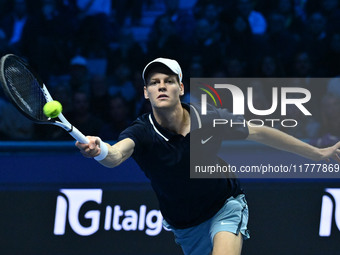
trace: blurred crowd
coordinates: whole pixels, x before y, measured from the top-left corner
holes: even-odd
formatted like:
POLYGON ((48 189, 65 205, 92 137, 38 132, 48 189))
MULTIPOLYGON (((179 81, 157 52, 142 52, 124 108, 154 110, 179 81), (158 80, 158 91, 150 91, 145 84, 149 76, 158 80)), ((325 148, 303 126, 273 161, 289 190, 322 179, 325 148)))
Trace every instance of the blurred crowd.
MULTIPOLYGON (((282 78, 291 77, 297 86, 306 88, 312 92, 311 107, 313 111, 313 117, 305 117, 296 107, 288 108, 285 118, 298 119, 299 125, 295 128, 279 128, 300 138, 306 138, 318 146, 327 146, 340 138, 340 119, 336 117, 340 111, 340 85, 337 77, 340 73, 339 63, 340 49, 340 0, 235 0, 231 1, 215 0, 197 0, 191 8, 181 8, 180 0, 0 0, 0 54, 13 53, 25 58, 35 68, 47 85, 54 98, 63 104, 63 112, 67 119, 85 134, 98 135, 107 140, 115 140, 120 132, 142 113, 150 111, 150 104, 144 100, 141 73, 146 63, 157 57, 166 57, 176 59, 183 69, 185 88, 189 91, 190 77, 233 77, 237 78, 258 77, 266 78, 277 77, 282 78), (143 12, 161 4, 164 11, 155 17, 146 41, 141 42, 134 36, 133 28, 142 25, 143 12), (316 80, 322 77, 333 78, 319 84, 316 80)), ((72 138, 61 129, 34 124, 19 116, 0 91, 0 140, 67 140, 72 138)), ((269 109, 272 101, 271 89, 259 83, 254 86, 253 102, 256 109, 269 109)), ((249 112, 245 118, 254 118, 249 112)), ((183 100, 189 100, 187 95, 183 100)))

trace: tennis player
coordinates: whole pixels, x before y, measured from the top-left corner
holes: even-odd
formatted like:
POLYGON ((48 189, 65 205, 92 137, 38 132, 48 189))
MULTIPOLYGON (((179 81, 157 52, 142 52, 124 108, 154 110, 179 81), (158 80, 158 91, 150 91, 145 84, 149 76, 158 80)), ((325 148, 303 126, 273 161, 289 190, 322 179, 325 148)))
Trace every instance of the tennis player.
MULTIPOLYGON (((182 104, 179 98, 185 94, 182 79, 182 71, 177 61, 163 58, 158 58, 147 64, 142 74, 144 82, 144 97, 150 101, 152 108, 152 112, 141 116, 129 127, 121 133, 117 143, 112 146, 104 142, 98 137, 88 136, 89 144, 75 143, 85 157, 93 157, 106 167, 113 167, 117 166, 132 156, 150 180, 159 201, 160 209, 164 218, 164 225, 173 231, 176 241, 181 247, 184 254, 197 255, 209 254, 218 255, 226 254, 231 255, 241 255, 242 241, 250 237, 247 229, 248 215, 248 208, 244 193, 237 179, 233 178, 199 179, 190 179, 190 136, 195 135, 206 134, 199 111, 194 105, 182 104)), ((266 127, 255 127, 239 125, 232 127, 225 125, 225 129, 220 137, 213 137, 209 142, 204 135, 204 143, 199 142, 196 146, 201 146, 208 154, 217 151, 223 139, 246 139, 260 142, 279 149, 291 152, 316 161, 333 159, 340 163, 340 142, 330 148, 320 149, 309 145, 278 130, 266 127)), ((223 109, 209 107, 210 114, 221 119, 232 119, 236 121, 241 121, 243 117, 234 115, 223 109)))

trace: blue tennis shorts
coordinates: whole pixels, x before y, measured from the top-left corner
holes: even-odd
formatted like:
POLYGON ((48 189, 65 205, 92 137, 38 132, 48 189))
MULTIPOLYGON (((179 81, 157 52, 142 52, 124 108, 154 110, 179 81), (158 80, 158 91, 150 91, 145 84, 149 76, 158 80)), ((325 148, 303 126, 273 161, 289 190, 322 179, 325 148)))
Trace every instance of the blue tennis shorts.
POLYGON ((199 255, 210 254, 213 248, 213 241, 214 237, 218 232, 225 231, 233 233, 237 236, 240 232, 245 240, 251 237, 247 228, 248 218, 248 208, 244 193, 235 198, 231 197, 227 199, 223 207, 210 219, 196 226, 184 229, 177 229, 170 225, 164 220, 163 223, 164 227, 171 230, 174 234, 176 243, 180 245, 185 255, 199 255))

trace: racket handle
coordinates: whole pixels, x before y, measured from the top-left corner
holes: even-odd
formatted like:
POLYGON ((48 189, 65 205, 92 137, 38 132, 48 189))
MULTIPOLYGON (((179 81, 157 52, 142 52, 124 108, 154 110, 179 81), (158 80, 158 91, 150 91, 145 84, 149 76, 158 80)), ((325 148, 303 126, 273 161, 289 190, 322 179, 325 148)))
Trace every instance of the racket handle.
MULTIPOLYGON (((88 144, 89 142, 89 141, 78 129, 73 126, 73 128, 71 132, 69 132, 71 136, 72 136, 79 142, 84 144, 88 144)), ((100 146, 99 146, 101 150, 100 149, 100 153, 98 156, 94 157, 95 160, 100 161, 104 159, 107 156, 108 152, 108 148, 103 141, 99 138, 100 140, 100 146)))
POLYGON ((89 141, 77 128, 73 126, 72 131, 68 133, 79 142, 84 144, 88 144, 89 142, 89 141))

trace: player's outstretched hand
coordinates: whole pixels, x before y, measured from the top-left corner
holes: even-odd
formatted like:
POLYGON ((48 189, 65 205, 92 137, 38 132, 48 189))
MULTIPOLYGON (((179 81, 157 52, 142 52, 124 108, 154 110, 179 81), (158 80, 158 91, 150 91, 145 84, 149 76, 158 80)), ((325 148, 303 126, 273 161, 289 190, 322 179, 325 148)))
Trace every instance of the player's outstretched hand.
POLYGON ((328 162, 332 159, 339 163, 340 163, 340 142, 339 142, 334 145, 330 147, 322 149, 321 150, 322 155, 322 159, 327 161, 328 162))
POLYGON ((101 151, 100 147, 100 143, 101 139, 98 137, 91 136, 87 136, 87 138, 89 141, 89 143, 87 144, 80 143, 77 141, 75 145, 79 148, 80 151, 84 157, 91 158, 95 157, 99 155, 101 151))

